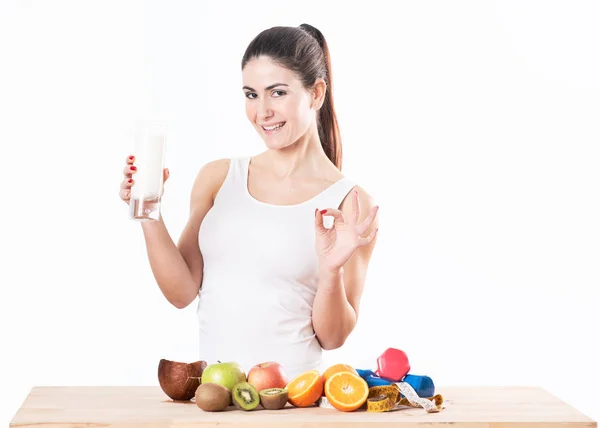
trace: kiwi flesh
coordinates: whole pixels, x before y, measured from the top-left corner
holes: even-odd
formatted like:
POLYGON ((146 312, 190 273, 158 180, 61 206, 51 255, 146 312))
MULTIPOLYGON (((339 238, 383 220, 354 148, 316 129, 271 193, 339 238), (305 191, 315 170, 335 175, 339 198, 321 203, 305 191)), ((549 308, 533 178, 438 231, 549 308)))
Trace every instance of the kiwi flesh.
POLYGON ((265 409, 270 410, 277 410, 283 408, 286 404, 288 400, 288 393, 287 389, 281 388, 270 388, 262 390, 259 392, 261 404, 265 409))
POLYGON ((231 392, 233 402, 236 408, 247 411, 255 409, 260 403, 260 398, 258 393, 254 386, 247 382, 240 382, 233 387, 231 392))
POLYGON ((208 412, 212 412, 225 410, 229 405, 231 401, 231 394, 228 388, 222 385, 215 383, 201 383, 198 387, 195 393, 195 397, 196 405, 201 409, 208 412))

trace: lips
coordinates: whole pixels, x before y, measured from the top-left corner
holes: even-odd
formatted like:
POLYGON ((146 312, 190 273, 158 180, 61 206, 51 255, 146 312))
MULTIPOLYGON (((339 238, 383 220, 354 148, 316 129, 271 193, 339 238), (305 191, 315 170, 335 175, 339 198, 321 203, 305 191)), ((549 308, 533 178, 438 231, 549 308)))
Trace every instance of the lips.
POLYGON ((264 131, 268 132, 272 132, 280 129, 287 123, 285 122, 279 122, 279 123, 271 125, 261 125, 264 131))

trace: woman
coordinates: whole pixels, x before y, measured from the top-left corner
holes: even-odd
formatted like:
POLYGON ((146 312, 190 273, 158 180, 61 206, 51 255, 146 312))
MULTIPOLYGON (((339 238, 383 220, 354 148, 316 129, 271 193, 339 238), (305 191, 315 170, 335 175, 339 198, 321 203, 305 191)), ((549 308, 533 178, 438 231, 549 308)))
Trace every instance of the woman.
MULTIPOLYGON (((261 362, 277 361, 291 378, 309 369, 320 369, 322 349, 329 350, 341 347, 357 323, 360 300, 377 230, 377 209, 369 194, 341 173, 341 145, 333 102, 329 54, 324 37, 317 28, 304 24, 299 27, 274 27, 260 33, 249 45, 242 60, 243 87, 247 117, 267 146, 267 150, 253 157, 213 160, 200 169, 192 189, 190 217, 176 246, 162 221, 142 223, 151 269, 163 294, 176 308, 185 308, 199 296, 197 309, 200 339, 200 358, 212 363, 218 361, 236 361, 246 370, 261 362), (324 225, 324 216, 333 220, 333 225, 324 225)), ((134 159, 130 157, 124 170, 125 178, 121 186, 121 198, 128 203, 135 172, 134 159)), ((165 182, 170 173, 165 168, 165 182)))

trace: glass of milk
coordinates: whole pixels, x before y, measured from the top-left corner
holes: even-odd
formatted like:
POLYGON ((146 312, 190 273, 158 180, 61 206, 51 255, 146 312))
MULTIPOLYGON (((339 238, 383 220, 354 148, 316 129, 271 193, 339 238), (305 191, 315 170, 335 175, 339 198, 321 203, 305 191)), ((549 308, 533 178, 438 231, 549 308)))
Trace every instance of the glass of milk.
POLYGON ((137 170, 133 175, 134 183, 132 187, 129 208, 129 215, 131 219, 141 221, 158 221, 160 217, 160 210, 163 182, 163 173, 166 145, 167 125, 164 121, 144 120, 136 123, 134 139, 134 153, 137 170))

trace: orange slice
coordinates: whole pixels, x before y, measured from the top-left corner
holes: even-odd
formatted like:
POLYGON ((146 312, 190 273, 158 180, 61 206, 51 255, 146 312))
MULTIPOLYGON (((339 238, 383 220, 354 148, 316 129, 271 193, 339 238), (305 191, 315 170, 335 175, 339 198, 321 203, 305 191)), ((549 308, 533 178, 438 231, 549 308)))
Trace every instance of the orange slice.
POLYGON ((369 392, 369 388, 367 382, 359 376, 350 372, 341 371, 332 375, 325 384, 325 394, 330 404, 339 411, 353 411, 361 407, 367 400, 369 392))
POLYGON ((347 364, 345 364, 339 363, 341 364, 337 364, 333 365, 324 371, 323 376, 322 374, 324 383, 328 380, 328 378, 332 376, 333 374, 344 371, 353 373, 354 374, 358 375, 358 374, 355 369, 351 366, 347 364))
POLYGON ((312 405, 321 397, 323 390, 323 380, 318 370, 309 370, 299 375, 289 382, 286 388, 288 391, 288 400, 293 406, 300 407, 307 407, 312 405))

